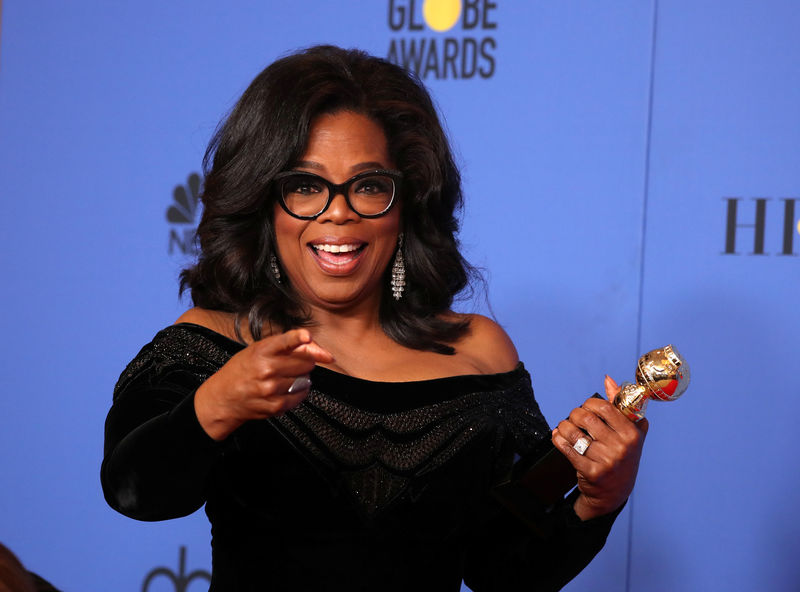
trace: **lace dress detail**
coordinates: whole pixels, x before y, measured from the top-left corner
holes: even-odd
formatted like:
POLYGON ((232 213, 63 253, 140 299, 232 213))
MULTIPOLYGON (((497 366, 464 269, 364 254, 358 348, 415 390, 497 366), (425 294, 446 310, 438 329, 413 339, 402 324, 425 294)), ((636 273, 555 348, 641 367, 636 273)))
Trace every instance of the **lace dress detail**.
MULTIPOLYGON (((305 402, 296 409, 275 421, 290 440, 332 472, 343 478, 351 495, 355 497, 364 511, 370 515, 383 509, 404 492, 413 480, 437 469, 465 448, 479 435, 494 429, 493 450, 500 451, 506 438, 511 437, 521 451, 530 450, 535 442, 549 434, 549 428, 533 402, 525 372, 518 372, 520 378, 507 390, 474 392, 421 407, 393 413, 382 413, 356 408, 313 387, 305 402)), ((380 383, 373 383, 379 397, 380 383)), ((497 470, 501 472, 511 467, 501 466, 497 470)), ((429 388, 424 382, 420 388, 429 388)))

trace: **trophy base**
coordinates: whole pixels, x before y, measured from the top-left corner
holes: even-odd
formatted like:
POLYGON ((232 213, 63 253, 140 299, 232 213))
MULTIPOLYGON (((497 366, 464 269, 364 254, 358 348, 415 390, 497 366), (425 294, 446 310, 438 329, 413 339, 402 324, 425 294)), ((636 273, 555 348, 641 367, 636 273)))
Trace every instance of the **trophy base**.
POLYGON ((519 519, 543 538, 547 538, 553 530, 552 513, 555 507, 577 484, 576 471, 563 454, 548 440, 537 449, 535 460, 531 463, 520 462, 516 465, 511 479, 493 488, 493 496, 519 519))

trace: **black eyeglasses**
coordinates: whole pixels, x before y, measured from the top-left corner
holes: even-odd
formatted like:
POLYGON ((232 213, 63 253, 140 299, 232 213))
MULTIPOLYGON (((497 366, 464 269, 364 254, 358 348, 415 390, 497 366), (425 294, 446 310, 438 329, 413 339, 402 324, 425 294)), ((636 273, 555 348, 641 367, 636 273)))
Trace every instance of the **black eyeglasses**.
POLYGON ((399 191, 402 175, 399 171, 389 170, 373 170, 360 173, 341 184, 335 184, 315 174, 301 171, 288 171, 277 174, 274 179, 282 208, 293 217, 306 220, 313 220, 326 211, 336 195, 343 194, 349 207, 362 218, 375 218, 385 215, 391 208, 399 191))

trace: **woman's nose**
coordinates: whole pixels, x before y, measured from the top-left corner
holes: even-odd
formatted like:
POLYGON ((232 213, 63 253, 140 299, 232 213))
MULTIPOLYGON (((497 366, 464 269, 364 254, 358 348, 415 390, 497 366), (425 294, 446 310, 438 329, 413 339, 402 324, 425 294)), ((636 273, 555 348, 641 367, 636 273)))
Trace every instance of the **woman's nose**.
POLYGON ((332 200, 329 206, 318 219, 319 222, 328 221, 339 224, 354 220, 358 220, 361 217, 354 211, 350 207, 343 192, 339 192, 333 196, 332 200))

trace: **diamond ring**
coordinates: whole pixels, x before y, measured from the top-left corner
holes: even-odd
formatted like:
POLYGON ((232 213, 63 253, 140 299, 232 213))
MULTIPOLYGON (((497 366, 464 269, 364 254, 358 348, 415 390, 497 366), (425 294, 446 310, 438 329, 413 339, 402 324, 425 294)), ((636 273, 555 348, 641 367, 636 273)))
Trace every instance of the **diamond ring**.
POLYGON ((577 440, 573 446, 573 448, 579 455, 584 455, 586 451, 590 446, 591 442, 588 437, 582 437, 577 440))

